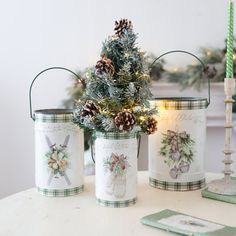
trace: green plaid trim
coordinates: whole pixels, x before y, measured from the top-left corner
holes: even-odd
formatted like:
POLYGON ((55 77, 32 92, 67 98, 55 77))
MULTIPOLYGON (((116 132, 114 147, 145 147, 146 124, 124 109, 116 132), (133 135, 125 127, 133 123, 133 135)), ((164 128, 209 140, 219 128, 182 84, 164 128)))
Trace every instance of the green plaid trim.
POLYGON ((117 208, 127 207, 131 205, 134 205, 136 203, 137 199, 138 198, 129 199, 131 200, 119 201, 112 201, 104 200, 97 198, 96 199, 96 203, 99 205, 108 207, 117 208))
POLYGON ((73 114, 37 114, 36 112, 35 116, 35 120, 36 122, 49 123, 61 123, 72 122, 73 118, 73 114))
POLYGON ((162 99, 158 100, 160 99, 150 101, 151 108, 152 107, 157 107, 158 110, 191 110, 206 109, 208 106, 209 105, 207 99, 191 100, 175 100, 173 97, 173 100, 169 99, 168 100, 162 99))
POLYGON ((205 187, 205 179, 204 179, 197 181, 181 183, 182 182, 172 182, 160 181, 156 179, 149 177, 149 182, 150 186, 161 189, 165 190, 180 191, 188 191, 200 189, 204 187, 205 187))
POLYGON ((84 188, 84 185, 81 185, 81 186, 69 189, 64 189, 60 190, 58 189, 49 189, 37 187, 37 191, 41 194, 45 196, 56 197, 63 197, 75 195, 80 193, 83 192, 84 188))
POLYGON ((100 132, 96 132, 95 134, 96 138, 111 139, 119 140, 124 139, 136 138, 137 137, 137 133, 133 132, 134 133, 128 133, 130 132, 127 133, 109 132, 104 133, 100 132))

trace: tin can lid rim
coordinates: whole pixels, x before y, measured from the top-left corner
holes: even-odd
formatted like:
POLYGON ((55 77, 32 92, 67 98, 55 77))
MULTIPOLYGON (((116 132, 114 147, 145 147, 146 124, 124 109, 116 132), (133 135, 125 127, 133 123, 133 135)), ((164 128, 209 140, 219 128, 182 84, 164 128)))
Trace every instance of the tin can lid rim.
POLYGON ((73 111, 75 110, 71 109, 41 109, 39 110, 35 110, 34 113, 36 114, 51 115, 60 115, 69 114, 73 114, 73 111))
POLYGON ((152 99, 153 101, 160 100, 175 101, 207 101, 207 98, 199 97, 155 97, 152 99))

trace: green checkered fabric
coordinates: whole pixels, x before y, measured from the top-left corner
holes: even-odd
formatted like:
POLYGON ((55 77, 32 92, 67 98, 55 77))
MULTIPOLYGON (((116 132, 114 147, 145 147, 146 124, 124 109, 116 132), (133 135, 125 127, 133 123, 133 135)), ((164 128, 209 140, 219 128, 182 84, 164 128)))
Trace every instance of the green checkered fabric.
POLYGON ((119 201, 112 201, 104 200, 97 198, 96 199, 97 204, 102 206, 116 208, 129 207, 127 206, 134 205, 136 203, 137 199, 138 198, 129 199, 131 200, 119 201))
POLYGON ((182 182, 172 182, 160 181, 156 179, 149 177, 149 182, 150 186, 161 189, 165 190, 180 191, 188 191, 200 189, 204 187, 205 187, 205 179, 204 179, 197 181, 181 183, 182 182))
POLYGON ((137 137, 137 133, 126 133, 110 132, 105 132, 107 133, 100 132, 96 132, 95 134, 96 138, 111 139, 119 140, 124 139, 136 138, 137 137))
POLYGON ((76 195, 82 192, 83 192, 84 188, 84 185, 81 185, 81 186, 69 189, 61 189, 63 190, 55 189, 49 189, 37 187, 37 191, 41 194, 45 196, 56 197, 64 197, 69 196, 76 195))
POLYGON ((73 118, 73 113, 69 114, 65 113, 67 114, 39 114, 41 113, 37 114, 37 112, 34 117, 35 118, 35 122, 50 123, 63 123, 72 122, 73 118))
POLYGON ((181 100, 182 99, 177 100, 173 99, 174 100, 168 99, 169 100, 162 99, 164 100, 159 99, 155 100, 150 101, 151 108, 156 106, 158 109, 159 110, 191 110, 206 109, 208 106, 209 105, 207 99, 185 100, 187 99, 181 100))

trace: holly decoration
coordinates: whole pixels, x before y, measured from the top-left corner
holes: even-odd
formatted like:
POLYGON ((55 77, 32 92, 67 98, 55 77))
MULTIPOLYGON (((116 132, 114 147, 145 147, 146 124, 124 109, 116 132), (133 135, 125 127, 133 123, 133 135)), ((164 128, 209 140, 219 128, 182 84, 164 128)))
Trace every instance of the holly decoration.
POLYGON ((168 130, 166 134, 163 134, 162 145, 160 149, 160 155, 164 157, 164 163, 165 163, 170 167, 170 171, 169 173, 172 179, 177 179, 181 174, 186 173, 189 171, 190 165, 193 161, 194 153, 194 140, 190 138, 190 135, 185 131, 181 132, 168 130))
POLYGON ((145 54, 137 47, 136 42, 137 36, 133 31, 132 23, 127 19, 122 19, 115 22, 115 34, 109 37, 103 44, 101 53, 101 57, 93 68, 87 71, 85 80, 86 86, 86 90, 84 96, 77 101, 76 105, 74 122, 83 128, 103 132, 137 132, 142 131, 147 133, 156 130, 153 126, 157 111, 156 108, 149 108, 149 101, 151 98, 151 93, 149 88, 150 80, 148 70, 145 65, 145 54), (152 117, 152 125, 143 125, 149 122, 152 117))

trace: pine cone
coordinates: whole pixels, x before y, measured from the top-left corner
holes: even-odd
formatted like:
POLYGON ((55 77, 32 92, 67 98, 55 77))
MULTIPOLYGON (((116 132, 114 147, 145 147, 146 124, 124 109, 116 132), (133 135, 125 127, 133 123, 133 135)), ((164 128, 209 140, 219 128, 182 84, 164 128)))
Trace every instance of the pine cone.
POLYGON ((119 21, 115 21, 115 26, 114 31, 115 29, 115 34, 120 37, 123 35, 125 30, 132 29, 132 25, 131 21, 130 21, 127 19, 122 19, 118 22, 119 21))
POLYGON ((154 132, 158 130, 157 129, 158 121, 153 117, 149 117, 147 121, 147 125, 146 123, 147 126, 145 132, 147 134, 151 134, 156 133, 154 132))
POLYGON ((210 78, 214 78, 216 76, 217 72, 216 68, 214 67, 216 66, 212 66, 208 65, 204 68, 203 73, 207 75, 206 76, 210 78))
POLYGON ((90 116, 88 117, 93 117, 97 114, 100 113, 99 108, 98 106, 91 101, 87 101, 83 107, 82 111, 81 112, 81 117, 85 117, 90 116))
POLYGON ((101 59, 102 60, 99 60, 96 64, 95 68, 95 72, 97 75, 101 75, 105 73, 108 74, 113 75, 114 73, 114 69, 113 62, 104 55, 103 55, 101 59))
POLYGON ((118 129, 122 131, 131 131, 133 128, 136 122, 135 117, 132 113, 128 112, 119 112, 115 118, 115 124, 118 129))

